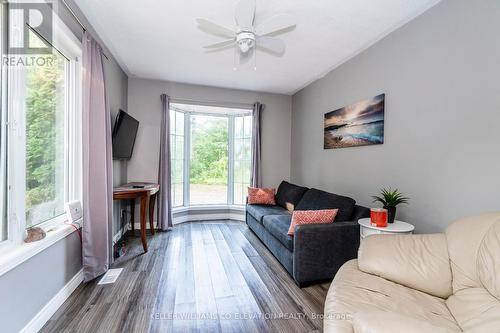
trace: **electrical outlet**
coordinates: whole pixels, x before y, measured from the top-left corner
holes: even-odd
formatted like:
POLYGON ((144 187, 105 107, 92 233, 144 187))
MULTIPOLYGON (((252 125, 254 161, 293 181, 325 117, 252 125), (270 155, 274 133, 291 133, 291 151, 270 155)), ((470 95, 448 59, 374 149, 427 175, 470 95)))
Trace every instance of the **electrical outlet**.
POLYGON ((66 211, 67 217, 70 223, 73 223, 79 220, 83 217, 83 211, 82 206, 80 201, 72 201, 74 202, 67 203, 66 206, 66 211))

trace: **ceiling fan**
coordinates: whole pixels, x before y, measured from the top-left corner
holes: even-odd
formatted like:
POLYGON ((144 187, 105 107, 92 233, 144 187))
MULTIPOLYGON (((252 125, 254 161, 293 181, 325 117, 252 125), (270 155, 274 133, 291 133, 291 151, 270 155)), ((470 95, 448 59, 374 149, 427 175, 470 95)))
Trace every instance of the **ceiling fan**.
POLYGON ((236 7, 235 13, 236 29, 227 27, 202 18, 197 18, 198 28, 203 31, 221 37, 229 38, 228 40, 209 45, 203 47, 209 51, 214 52, 234 48, 235 52, 235 66, 236 64, 236 54, 239 53, 240 57, 240 63, 244 63, 254 55, 254 60, 256 63, 256 55, 255 48, 276 56, 282 56, 285 52, 285 43, 274 36, 288 32, 294 29, 296 25, 296 20, 294 16, 289 14, 279 14, 275 15, 255 27, 254 22, 256 5, 255 0, 240 0, 236 7))

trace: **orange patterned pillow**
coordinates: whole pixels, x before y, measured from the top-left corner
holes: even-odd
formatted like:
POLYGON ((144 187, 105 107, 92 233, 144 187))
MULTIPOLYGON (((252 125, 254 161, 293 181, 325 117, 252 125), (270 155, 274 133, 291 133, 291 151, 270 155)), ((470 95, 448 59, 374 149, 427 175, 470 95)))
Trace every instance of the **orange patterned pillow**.
POLYGON ((273 188, 258 188, 248 187, 248 204, 257 204, 270 205, 274 205, 276 204, 275 199, 275 189, 273 188))
POLYGON ((292 218, 288 233, 288 235, 293 236, 296 225, 311 224, 322 224, 333 223, 339 209, 326 209, 324 210, 309 210, 299 211, 295 210, 292 215, 292 218))

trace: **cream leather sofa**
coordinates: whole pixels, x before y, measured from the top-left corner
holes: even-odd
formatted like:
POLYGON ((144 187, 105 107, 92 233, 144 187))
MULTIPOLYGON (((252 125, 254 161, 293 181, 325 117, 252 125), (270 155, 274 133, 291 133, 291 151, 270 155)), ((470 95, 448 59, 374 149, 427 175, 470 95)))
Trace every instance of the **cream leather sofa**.
POLYGON ((352 260, 343 265, 336 275, 328 293, 325 306, 324 331, 328 333, 341 333, 442 332, 476 332, 495 333, 500 332, 500 213, 493 213, 459 220, 448 227, 444 234, 408 235, 374 235, 364 239, 360 247, 357 260, 352 260))

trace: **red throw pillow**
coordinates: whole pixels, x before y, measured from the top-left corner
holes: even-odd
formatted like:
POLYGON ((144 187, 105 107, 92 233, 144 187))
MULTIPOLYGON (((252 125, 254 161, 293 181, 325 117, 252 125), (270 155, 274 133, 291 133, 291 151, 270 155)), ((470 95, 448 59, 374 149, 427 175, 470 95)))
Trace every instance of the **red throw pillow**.
POLYGON ((293 236, 296 225, 311 224, 322 224, 333 223, 339 209, 326 209, 324 210, 309 210, 299 211, 295 210, 292 215, 292 218, 288 233, 288 235, 293 236))
POLYGON ((273 188, 258 188, 248 187, 248 204, 257 204, 270 205, 274 205, 276 204, 275 199, 275 189, 273 188))

